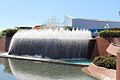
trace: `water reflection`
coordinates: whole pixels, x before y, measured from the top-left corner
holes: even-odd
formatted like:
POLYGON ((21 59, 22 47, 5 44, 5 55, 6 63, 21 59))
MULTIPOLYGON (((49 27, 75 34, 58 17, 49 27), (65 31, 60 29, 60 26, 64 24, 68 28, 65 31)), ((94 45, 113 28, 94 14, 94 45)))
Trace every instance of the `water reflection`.
POLYGON ((12 74, 8 63, 8 60, 3 58, 0 58, 0 80, 17 80, 15 78, 12 74))
POLYGON ((8 59, 9 64, 12 72, 16 79, 19 80, 96 80, 86 75, 81 71, 81 67, 70 66, 68 65, 63 65, 51 63, 39 62, 34 61, 20 60, 12 59, 8 59))

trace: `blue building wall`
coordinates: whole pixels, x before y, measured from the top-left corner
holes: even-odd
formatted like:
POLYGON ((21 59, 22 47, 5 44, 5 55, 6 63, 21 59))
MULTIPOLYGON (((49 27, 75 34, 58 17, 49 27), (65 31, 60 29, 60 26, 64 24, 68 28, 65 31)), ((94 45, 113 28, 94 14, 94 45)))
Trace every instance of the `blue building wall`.
POLYGON ((120 22, 116 21, 104 21, 94 20, 80 19, 72 19, 72 27, 75 27, 89 29, 104 29, 104 28, 106 25, 107 23, 109 26, 109 28, 120 28, 120 22))

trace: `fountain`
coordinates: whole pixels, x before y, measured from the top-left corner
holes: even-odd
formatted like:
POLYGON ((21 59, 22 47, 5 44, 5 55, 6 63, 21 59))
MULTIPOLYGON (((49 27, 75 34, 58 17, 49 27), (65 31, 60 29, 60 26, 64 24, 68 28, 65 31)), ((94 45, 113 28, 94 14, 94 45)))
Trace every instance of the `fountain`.
POLYGON ((73 27, 72 31, 68 30, 69 29, 65 30, 64 28, 60 27, 58 23, 59 23, 57 19, 54 19, 56 17, 52 17, 53 19, 48 19, 47 23, 43 25, 45 26, 41 28, 43 29, 35 30, 37 29, 25 30, 20 30, 17 32, 15 34, 12 38, 9 49, 8 54, 6 54, 0 55, 0 56, 4 57, 21 58, 27 59, 31 57, 35 59, 33 60, 39 59, 43 60, 44 59, 48 59, 52 60, 53 59, 62 60, 64 59, 73 60, 85 58, 86 59, 90 58, 92 52, 91 50, 93 49, 87 49, 92 47, 88 44, 91 44, 90 41, 92 38, 91 33, 92 32, 86 29, 74 29, 73 27))
POLYGON ((10 55, 18 55, 23 56, 27 55, 34 56, 38 56, 42 58, 60 59, 66 59, 77 58, 81 58, 87 57, 88 52, 87 51, 89 39, 91 39, 91 32, 87 30, 83 29, 84 30, 75 30, 73 29, 72 31, 66 30, 62 29, 64 28, 61 28, 57 29, 49 29, 33 30, 26 30, 18 31, 13 37, 10 45, 9 52, 10 55))
POLYGON ((43 58, 52 59, 67 59, 84 58, 88 58, 89 53, 88 52, 88 45, 89 41, 92 37, 91 36, 91 32, 89 30, 81 29, 76 29, 76 31, 73 27, 72 31, 66 30, 65 30, 59 26, 59 21, 56 17, 52 17, 46 21, 48 23, 44 24, 48 27, 46 28, 45 26, 43 29, 37 30, 19 30, 13 37, 11 41, 10 47, 9 50, 9 54, 12 55, 27 56, 31 56, 43 58))
POLYGON ((0 55, 0 57, 7 57, 12 74, 14 75, 16 79, 23 80, 40 80, 38 79, 45 80, 58 80, 56 79, 65 80, 71 80, 75 79, 76 80, 80 79, 91 80, 95 80, 81 72, 80 67, 70 66, 68 65, 83 65, 85 66, 91 64, 91 61, 85 59, 88 58, 89 58, 91 54, 90 53, 89 46, 90 48, 89 43, 92 38, 91 33, 89 30, 85 29, 78 29, 77 27, 76 31, 73 27, 72 31, 68 30, 69 29, 65 30, 65 29, 58 26, 58 21, 55 19, 50 19, 49 18, 50 22, 48 20, 47 28, 45 27, 41 29, 37 30, 33 29, 29 30, 19 30, 12 38, 8 52, 0 55), (68 64, 66 65, 59 65, 61 64, 68 64), (55 63, 60 63, 58 64, 53 64, 55 63))

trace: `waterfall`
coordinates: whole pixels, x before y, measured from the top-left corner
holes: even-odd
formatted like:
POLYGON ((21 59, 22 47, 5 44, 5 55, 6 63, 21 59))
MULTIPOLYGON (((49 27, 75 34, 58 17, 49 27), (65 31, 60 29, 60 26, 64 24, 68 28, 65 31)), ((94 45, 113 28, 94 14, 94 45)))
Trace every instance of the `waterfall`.
POLYGON ((33 30, 21 30, 16 33, 13 37, 11 41, 10 47, 9 50, 9 54, 12 55, 18 55, 22 56, 26 55, 35 56, 41 56, 42 58, 59 59, 64 59, 81 58, 86 58, 89 53, 88 52, 88 44, 90 39, 92 39, 91 34, 92 33, 88 30, 83 29, 79 30, 78 29, 70 31, 69 30, 65 30, 62 28, 58 29, 49 29, 33 30))

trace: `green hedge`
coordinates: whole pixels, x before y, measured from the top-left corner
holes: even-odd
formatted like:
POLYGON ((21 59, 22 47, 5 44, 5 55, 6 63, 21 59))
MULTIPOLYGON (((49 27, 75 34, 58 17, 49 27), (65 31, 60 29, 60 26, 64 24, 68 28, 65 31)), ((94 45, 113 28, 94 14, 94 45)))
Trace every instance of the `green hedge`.
POLYGON ((72 31, 73 27, 69 26, 64 26, 65 30, 67 30, 67 29, 71 31, 72 31))
POLYGON ((110 69, 116 69, 116 57, 103 56, 100 56, 96 57, 93 61, 94 64, 98 66, 103 67, 110 69))
POLYGON ((107 30, 119 30, 120 32, 120 28, 111 28, 109 29, 107 30))
POLYGON ((104 30, 99 32, 99 36, 102 37, 120 37, 120 30, 118 29, 112 29, 108 30, 104 30))
POLYGON ((0 37, 4 36, 11 37, 19 30, 17 29, 7 29, 0 32, 0 37))
MULTIPOLYGON (((73 28, 74 28, 75 31, 77 28, 71 27, 73 26, 64 26, 65 30, 67 30, 67 29, 71 31, 72 31, 73 28)), ((80 29, 79 27, 78 30, 79 29, 80 29)))

